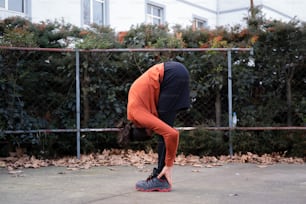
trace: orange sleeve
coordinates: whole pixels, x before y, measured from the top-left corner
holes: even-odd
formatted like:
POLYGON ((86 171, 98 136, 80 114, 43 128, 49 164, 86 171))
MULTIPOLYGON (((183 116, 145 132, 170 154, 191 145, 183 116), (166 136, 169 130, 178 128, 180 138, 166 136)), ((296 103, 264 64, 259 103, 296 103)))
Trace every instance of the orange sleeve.
POLYGON ((170 126, 146 110, 141 108, 138 109, 134 111, 133 110, 133 115, 135 115, 133 123, 134 122, 135 122, 141 126, 139 127, 144 127, 152 130, 156 133, 162 136, 163 136, 165 143, 166 150, 165 165, 168 166, 173 166, 177 151, 179 140, 179 132, 174 128, 170 126))
POLYGON ((137 108, 141 107, 145 109, 154 115, 157 116, 157 105, 159 97, 160 91, 160 82, 162 81, 164 73, 164 65, 165 64, 162 63, 155 65, 147 70, 147 71, 134 81, 129 91, 128 100, 127 113, 127 117, 129 120, 133 120, 133 116, 130 114, 132 113, 134 109, 139 109, 137 108))

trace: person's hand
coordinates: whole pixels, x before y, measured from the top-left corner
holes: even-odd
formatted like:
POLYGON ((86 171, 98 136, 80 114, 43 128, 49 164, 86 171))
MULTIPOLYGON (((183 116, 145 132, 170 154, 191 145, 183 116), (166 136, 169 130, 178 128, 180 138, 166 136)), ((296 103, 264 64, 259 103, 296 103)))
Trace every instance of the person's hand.
POLYGON ((174 167, 164 166, 162 170, 158 176, 159 180, 162 176, 165 176, 169 184, 172 186, 172 168, 174 167))

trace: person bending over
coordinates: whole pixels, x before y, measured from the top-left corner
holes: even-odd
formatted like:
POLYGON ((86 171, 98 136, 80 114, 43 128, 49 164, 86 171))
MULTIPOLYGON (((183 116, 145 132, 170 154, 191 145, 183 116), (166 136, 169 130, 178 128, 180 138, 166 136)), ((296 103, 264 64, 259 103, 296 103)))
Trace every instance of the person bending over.
POLYGON ((126 134, 120 137, 119 140, 121 143, 125 143, 129 140, 144 140, 152 138, 152 132, 156 133, 158 140, 158 163, 157 168, 154 168, 152 174, 145 180, 138 181, 136 184, 136 190, 148 192, 155 191, 161 191, 166 192, 172 190, 172 172, 178 146, 179 138, 179 132, 173 127, 176 115, 179 111, 188 109, 190 105, 189 88, 189 73, 186 67, 181 63, 173 61, 166 62, 157 64, 151 67, 137 79, 133 83, 130 88, 128 96, 127 113, 127 118, 130 123, 129 128, 124 130, 126 134))

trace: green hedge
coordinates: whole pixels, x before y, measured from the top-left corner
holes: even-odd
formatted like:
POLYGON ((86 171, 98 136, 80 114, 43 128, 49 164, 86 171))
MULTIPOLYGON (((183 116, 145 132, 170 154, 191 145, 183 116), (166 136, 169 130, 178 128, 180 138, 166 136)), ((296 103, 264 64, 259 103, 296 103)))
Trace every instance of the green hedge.
MULTIPOLYGON (((133 27, 120 40, 112 28, 93 25, 86 30, 57 22, 45 22, 34 24, 22 18, 9 18, 0 22, 0 45, 19 47, 66 48, 73 45, 81 49, 134 48, 183 48, 254 47, 254 56, 247 53, 233 52, 233 110, 238 114, 240 126, 306 126, 306 69, 305 64, 306 26, 298 22, 267 21, 258 13, 245 29, 238 25, 230 28, 219 28, 212 30, 195 30, 176 25, 170 33, 168 26, 144 25, 133 27)), ((190 111, 180 114, 176 122, 177 126, 227 126, 227 53, 211 52, 158 52, 112 53, 82 52, 80 56, 82 103, 82 127, 114 127, 125 115, 128 89, 132 82, 151 65, 167 60, 182 61, 188 68, 191 75, 191 94, 194 100, 190 111)), ((75 54, 71 52, 55 52, 21 51, 0 49, 0 130, 23 130, 57 128, 75 128, 75 54)), ((292 155, 305 156, 305 132, 269 131, 271 132, 238 132, 234 134, 234 151, 250 151, 258 153, 281 151, 292 155)), ((53 156, 75 154, 75 139, 73 134, 54 134, 38 135, 34 134, 14 135, 6 135, 0 132, 0 145, 4 150, 0 154, 6 154, 16 146, 25 146, 30 153, 45 156, 53 156)), ((224 138, 224 133, 209 131, 192 131, 182 133, 179 151, 201 155, 215 155, 226 154, 228 145, 224 138)), ((86 153, 99 151, 105 148, 118 147, 113 133, 87 133, 82 136, 82 152, 86 153)), ((144 148, 143 144, 133 144, 130 148, 144 148)), ((156 145, 156 140, 145 144, 145 146, 156 145)))

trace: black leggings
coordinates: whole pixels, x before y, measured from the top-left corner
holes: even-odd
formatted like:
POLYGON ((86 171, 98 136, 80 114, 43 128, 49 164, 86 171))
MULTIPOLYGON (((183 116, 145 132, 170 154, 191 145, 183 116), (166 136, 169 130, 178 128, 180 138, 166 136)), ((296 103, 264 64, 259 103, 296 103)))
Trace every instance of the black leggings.
MULTIPOLYGON (((160 173, 165 165, 165 161, 166 151, 164 139, 162 136, 158 135, 158 164, 157 173, 160 173)), ((165 112, 159 113, 159 118, 167 124, 172 127, 173 127, 175 118, 176 116, 176 111, 172 111, 174 112, 165 112)))
MULTIPOLYGON (((188 71, 184 65, 177 62, 172 61, 170 62, 165 62, 164 67, 164 77, 162 83, 161 81, 159 99, 157 107, 159 120, 160 119, 173 128, 175 118, 178 111, 189 108, 190 103, 189 94, 189 75, 188 71)), ((165 165, 166 149, 164 139, 160 134, 158 137, 158 164, 157 173, 160 173, 165 165)))

